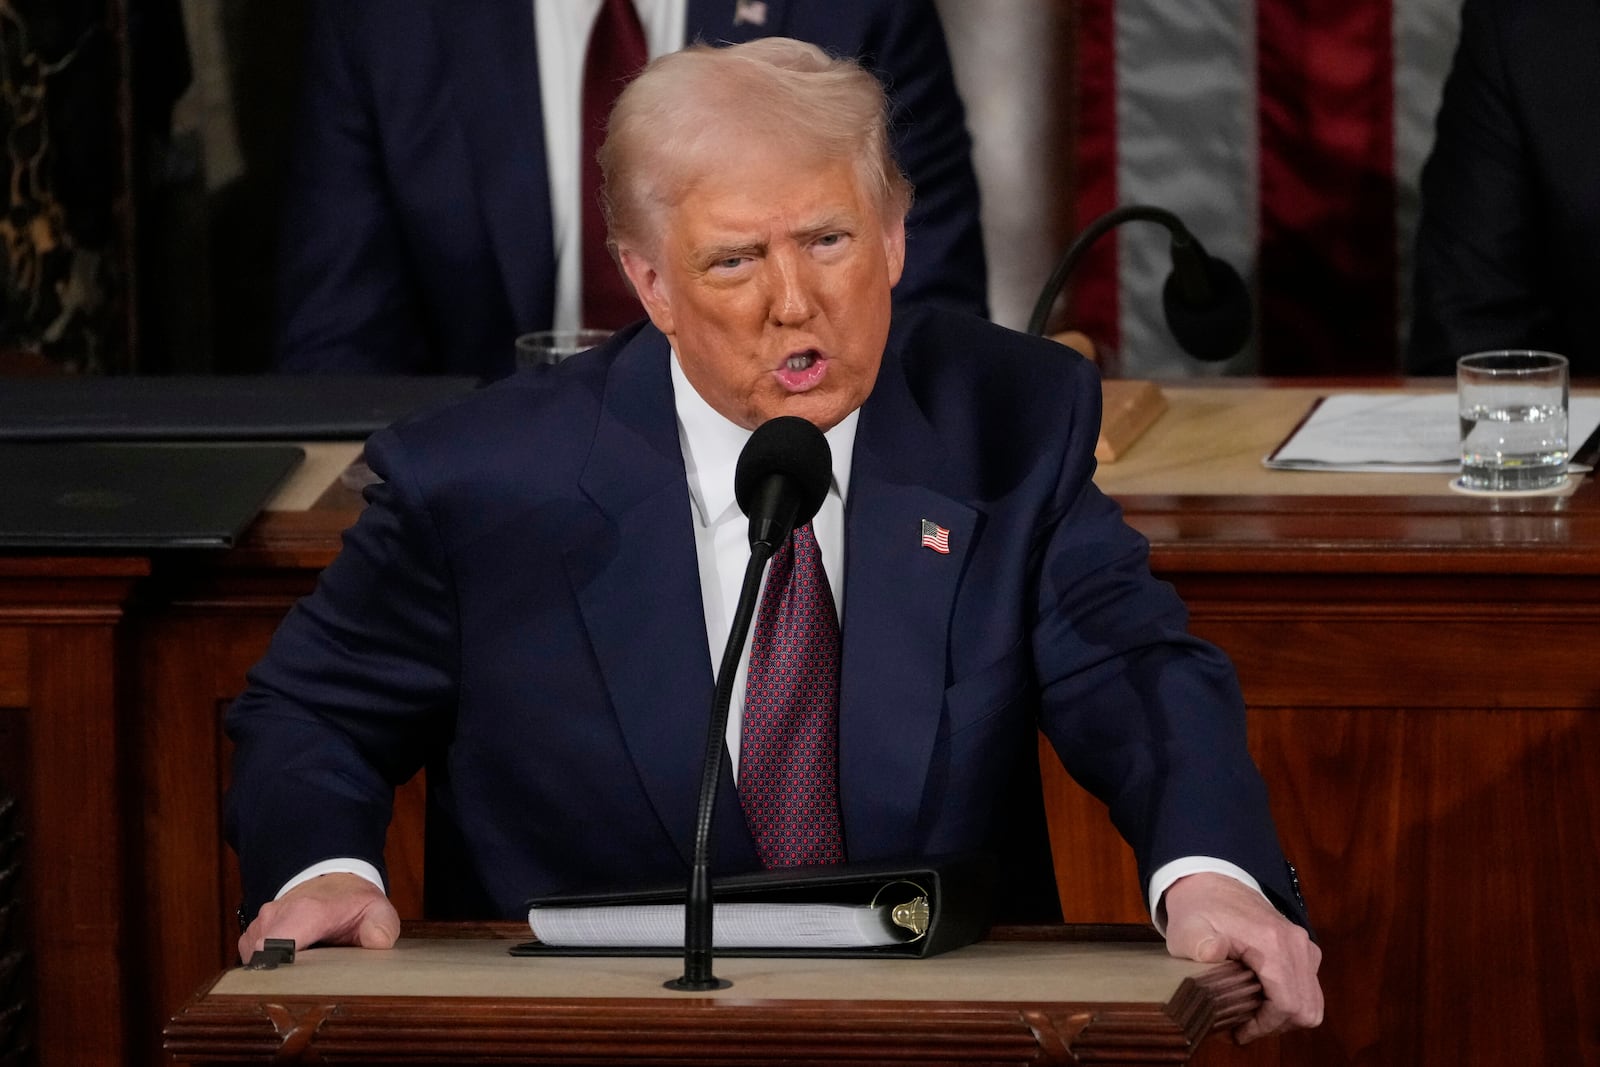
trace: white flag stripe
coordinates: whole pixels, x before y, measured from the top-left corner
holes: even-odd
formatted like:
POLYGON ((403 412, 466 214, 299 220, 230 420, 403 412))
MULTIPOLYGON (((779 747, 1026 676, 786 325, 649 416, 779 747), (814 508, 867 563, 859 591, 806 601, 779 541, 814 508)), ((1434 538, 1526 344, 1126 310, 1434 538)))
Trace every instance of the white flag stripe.
MULTIPOLYGON (((1235 266, 1250 280, 1257 240, 1257 151, 1255 91, 1254 4, 1215 0, 1191 0, 1183 4, 1128 0, 1115 4, 1119 203, 1147 203, 1175 212, 1210 252, 1235 266)), ((1255 366, 1253 346, 1224 364, 1207 364, 1191 358, 1178 347, 1164 321, 1160 292, 1171 267, 1168 234, 1155 224, 1128 224, 1118 230, 1122 374, 1135 377, 1247 373, 1255 366)))
POLYGON ((1397 344, 1403 344, 1410 316, 1414 242, 1418 219, 1420 172, 1435 137, 1435 120, 1445 79, 1459 35, 1460 0, 1396 0, 1394 23, 1396 59, 1394 85, 1395 113, 1396 229, 1399 250, 1397 344))
MULTIPOLYGON (((1257 86, 1259 5, 1287 0, 1194 0, 1179 6, 1151 0, 1114 0, 1117 90, 1117 202, 1150 203, 1176 212, 1210 251, 1242 270, 1254 293, 1275 282, 1258 276, 1261 206, 1257 86)), ((1458 33, 1460 0, 1355 0, 1363 4, 1381 3, 1390 13, 1393 44, 1392 82, 1395 234, 1397 261, 1396 361, 1408 320, 1411 264, 1418 209, 1417 179, 1433 140, 1435 113, 1458 33)), ((1260 363, 1253 348, 1223 365, 1206 365, 1181 353, 1165 327, 1159 293, 1170 266, 1166 237, 1159 227, 1131 224, 1118 230, 1119 351, 1126 376, 1192 376, 1219 373, 1251 373, 1260 363)), ((1267 9, 1282 19, 1282 8, 1267 9)))

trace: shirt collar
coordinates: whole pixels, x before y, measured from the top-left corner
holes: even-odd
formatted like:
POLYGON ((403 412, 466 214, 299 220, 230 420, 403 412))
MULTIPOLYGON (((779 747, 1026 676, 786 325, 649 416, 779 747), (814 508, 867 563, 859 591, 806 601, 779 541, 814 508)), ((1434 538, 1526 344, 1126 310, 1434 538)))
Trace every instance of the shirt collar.
MULTIPOLYGON (((709 526, 724 519, 731 508, 737 511, 734 489, 734 475, 738 457, 752 432, 728 420, 699 395, 685 376, 674 348, 672 353, 671 368, 674 402, 689 491, 701 526, 709 526)), ((830 491, 847 500, 853 448, 860 411, 856 408, 824 435, 830 446, 833 476, 830 491)))

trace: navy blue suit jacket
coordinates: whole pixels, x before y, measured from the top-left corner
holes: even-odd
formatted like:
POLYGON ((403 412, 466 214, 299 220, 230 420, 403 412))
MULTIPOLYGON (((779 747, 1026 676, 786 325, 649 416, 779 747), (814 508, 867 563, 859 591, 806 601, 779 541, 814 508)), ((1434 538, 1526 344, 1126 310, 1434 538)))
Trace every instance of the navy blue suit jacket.
MULTIPOLYGON (((532 4, 527 0, 322 0, 312 6, 305 87, 279 249, 277 366, 284 371, 431 372, 497 377, 511 370, 515 335, 552 326, 555 268, 532 4)), ((734 25, 734 0, 688 0, 686 41, 734 42, 770 35, 789 35, 864 61, 891 89, 893 143, 898 160, 916 188, 907 226, 907 262, 896 303, 930 302, 986 315, 986 272, 970 143, 940 24, 930 0, 767 0, 765 23, 734 25)))
MULTIPOLYGON (((555 368, 521 372, 449 406, 373 436, 366 456, 383 479, 316 590, 290 613, 226 721, 237 748, 226 822, 241 859, 248 914, 305 866, 336 856, 362 857, 380 867, 393 785, 429 767, 429 911, 445 916, 520 916, 526 896, 576 887, 667 883, 686 877, 713 682, 665 338, 643 325, 555 368)), ((1100 407, 1097 371, 1061 347, 966 316, 929 309, 898 318, 875 388, 861 410, 846 511, 840 746, 842 820, 848 857, 858 862, 986 850, 1000 857, 1005 918, 1034 917, 1053 891, 1037 788, 1037 729, 1043 728, 1075 778, 1107 802, 1144 875, 1184 854, 1216 855, 1252 872, 1283 911, 1304 921, 1245 740, 1244 710, 1231 665, 1217 649, 1187 634, 1182 603, 1147 571, 1147 546, 1091 481, 1100 407), (950 529, 948 556, 919 546, 924 517, 950 529)), ((727 776, 716 821, 718 871, 759 866, 727 776)))
POLYGON ((1458 356, 1493 348, 1542 348, 1568 355, 1573 374, 1600 375, 1600 318, 1595 314, 1600 285, 1600 139, 1594 135, 1600 108, 1600 2, 1593 0, 1467 0, 1462 11, 1461 38, 1438 116, 1436 143, 1422 174, 1420 219, 1416 250, 1415 309, 1406 369, 1420 373, 1452 373, 1458 356))

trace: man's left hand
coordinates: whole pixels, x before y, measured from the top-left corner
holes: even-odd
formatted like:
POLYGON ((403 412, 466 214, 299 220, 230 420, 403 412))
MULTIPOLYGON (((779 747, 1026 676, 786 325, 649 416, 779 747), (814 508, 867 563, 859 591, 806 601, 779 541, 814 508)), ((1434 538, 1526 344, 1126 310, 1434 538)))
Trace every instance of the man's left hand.
POLYGON ((1235 1039, 1242 1044, 1288 1029, 1319 1026, 1323 1018, 1324 998, 1316 975, 1323 953, 1304 930, 1281 915, 1256 891, 1235 879, 1215 873, 1198 873, 1178 879, 1164 893, 1167 920, 1166 941, 1171 955, 1209 963, 1238 958, 1260 979, 1265 1002, 1257 1013, 1234 1031, 1235 1039))

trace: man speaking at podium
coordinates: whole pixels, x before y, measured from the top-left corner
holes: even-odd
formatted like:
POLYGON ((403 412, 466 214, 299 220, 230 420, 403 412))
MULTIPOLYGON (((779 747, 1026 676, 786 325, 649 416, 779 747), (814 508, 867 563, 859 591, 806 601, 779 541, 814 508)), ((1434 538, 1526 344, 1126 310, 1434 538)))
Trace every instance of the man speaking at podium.
POLYGON ((980 851, 997 857, 1001 920, 1035 919, 1052 892, 1034 745, 1042 727, 1074 777, 1104 800, 1136 855, 1154 916, 1175 955, 1242 959, 1259 974, 1268 1000, 1239 1038, 1320 1022, 1319 957, 1245 743, 1243 700, 1225 656, 1186 633, 1182 603, 1147 571, 1147 546, 1091 482, 1100 408, 1097 372, 1063 348, 948 311, 891 312, 911 191, 888 153, 883 92, 866 71, 799 42, 775 38, 723 49, 698 47, 657 59, 621 96, 602 152, 610 230, 619 262, 650 316, 587 355, 515 377, 372 437, 365 455, 382 481, 316 590, 290 613, 227 719, 237 749, 226 824, 244 874, 245 956, 271 937, 388 947, 400 925, 383 892, 383 844, 395 786, 428 767, 428 909, 436 918, 521 918, 527 897, 586 886, 656 885, 686 878, 715 678, 746 559, 746 522, 733 498, 734 464, 754 428, 779 415, 800 416, 827 433, 833 476, 820 510, 774 556, 733 697, 727 779, 716 814, 715 873, 844 860, 857 863, 980 851))

